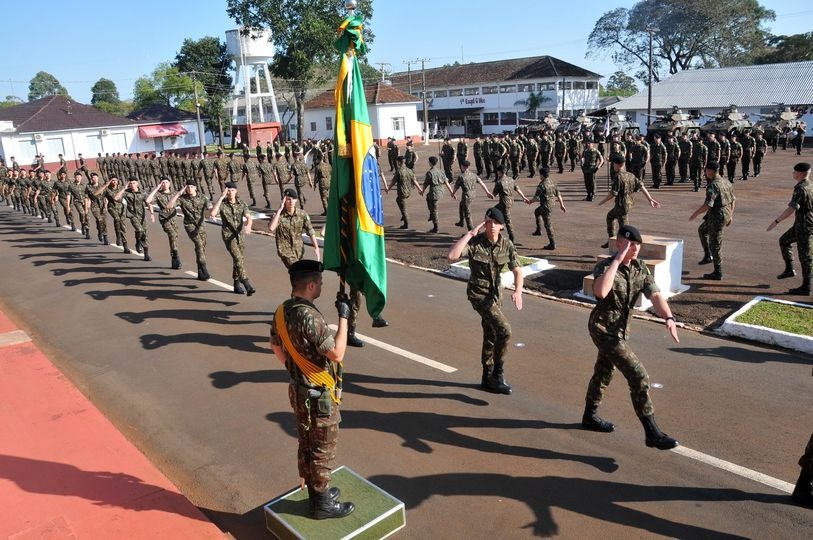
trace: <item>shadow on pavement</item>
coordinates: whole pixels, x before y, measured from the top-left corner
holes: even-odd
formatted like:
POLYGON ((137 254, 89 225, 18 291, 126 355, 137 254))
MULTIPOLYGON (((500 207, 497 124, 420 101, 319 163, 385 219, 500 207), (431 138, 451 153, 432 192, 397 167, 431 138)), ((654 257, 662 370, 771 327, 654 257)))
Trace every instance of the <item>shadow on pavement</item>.
POLYGON ((138 324, 155 319, 184 320, 208 323, 235 325, 269 324, 273 313, 267 312, 231 312, 220 310, 192 309, 166 309, 164 310, 154 310, 142 312, 120 312, 115 314, 122 319, 133 324, 138 324), (238 317, 262 317, 262 320, 239 320, 238 317))
POLYGON ((141 335, 140 340, 143 348, 147 350, 154 350, 171 345, 187 343, 227 348, 238 351, 267 354, 271 352, 270 347, 263 348, 257 344, 268 344, 268 337, 243 334, 231 334, 227 335, 221 334, 200 332, 171 335, 149 334, 141 335))
POLYGON ((769 362, 800 364, 808 365, 810 362, 810 357, 802 353, 773 351, 764 349, 756 350, 724 345, 724 346, 704 348, 676 347, 669 347, 671 351, 681 354, 687 354, 692 356, 705 357, 715 357, 738 362, 753 363, 771 363, 769 362))
POLYGON ((104 300, 113 297, 136 297, 145 299, 151 301, 162 299, 187 302, 217 304, 228 307, 237 305, 237 302, 231 301, 225 301, 206 298, 202 295, 215 295, 222 294, 221 291, 213 290, 152 290, 122 289, 121 290, 103 291, 91 291, 85 292, 95 300, 104 300), (192 295, 199 295, 198 297, 192 295))
POLYGON ((263 508, 264 504, 243 514, 232 513, 220 511, 199 507, 200 511, 223 532, 230 534, 237 540, 268 540, 272 535, 266 530, 265 518, 263 508))

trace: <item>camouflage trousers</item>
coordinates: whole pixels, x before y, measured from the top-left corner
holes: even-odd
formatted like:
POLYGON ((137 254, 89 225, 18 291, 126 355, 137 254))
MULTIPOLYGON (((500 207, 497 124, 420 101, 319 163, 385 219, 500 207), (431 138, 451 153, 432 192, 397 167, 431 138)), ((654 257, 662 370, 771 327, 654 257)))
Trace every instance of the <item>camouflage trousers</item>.
MULTIPOLYGON (((88 224, 87 214, 85 210, 84 202, 82 201, 72 200, 72 206, 74 210, 75 209, 79 216, 79 223, 83 226, 81 227, 86 227, 88 224)), ((74 223, 73 219, 71 214, 71 222, 74 223)), ((72 209, 71 213, 72 215, 72 209)))
POLYGON ((471 202, 471 198, 464 195, 461 199, 459 203, 459 219, 458 223, 463 224, 467 227, 468 230, 473 230, 470 211, 471 202))
POLYGON ((108 208, 108 212, 113 219, 113 226, 116 237, 116 241, 117 245, 122 242, 126 242, 126 222, 121 214, 111 205, 108 208))
POLYGON ((470 300, 474 309, 481 317, 481 323, 483 331, 483 337, 481 353, 481 362, 484 368, 503 367, 511 334, 511 327, 502 311, 500 303, 492 300, 470 300))
POLYGON ((653 185, 656 189, 660 187, 662 174, 661 173, 663 167, 663 163, 659 161, 652 160, 650 164, 652 175, 653 185))
POLYGON ((519 156, 515 157, 510 157, 509 161, 511 170, 512 178, 514 179, 518 178, 519 172, 519 156))
POLYGON ((164 218, 160 216, 159 220, 162 227, 168 238, 169 246, 171 252, 177 251, 178 227, 174 216, 164 218))
POLYGON ((682 158, 678 160, 678 166, 680 178, 680 182, 684 182, 688 179, 689 158, 684 159, 682 158))
POLYGON ((198 265, 205 265, 206 263, 205 254, 207 237, 205 227, 202 223, 200 226, 189 224, 185 224, 184 227, 187 234, 190 239, 193 242, 195 251, 196 259, 198 265))
POLYGON ((350 313, 348 319, 348 332, 354 332, 357 324, 361 303, 361 299, 362 295, 360 291, 351 287, 349 291, 350 307, 350 313))
POLYGON ((795 242, 801 266, 803 279, 809 280, 811 277, 811 268, 813 265, 813 231, 807 231, 794 225, 779 237, 779 243, 783 260, 789 267, 793 262, 792 246, 795 242))
POLYGON ((254 186, 258 179, 255 177, 248 176, 247 179, 247 186, 250 199, 255 200, 254 186))
POLYGON ((563 173, 564 169, 564 161, 565 155, 563 154, 558 154, 555 156, 557 167, 558 167, 558 171, 560 174, 563 173))
POLYGON ((476 171, 478 176, 481 176, 483 172, 483 162, 482 155, 475 155, 474 158, 476 171))
POLYGON ((609 238, 615 237, 614 221, 617 221, 619 229, 624 226, 627 222, 627 216, 628 214, 621 209, 615 207, 609 211, 606 216, 607 233, 609 238))
POLYGON ((330 488, 331 472, 332 466, 335 456, 341 418, 338 405, 333 403, 331 415, 323 417, 317 415, 317 409, 316 400, 307 397, 306 391, 294 384, 289 384, 289 400, 295 415, 297 425, 298 445, 297 459, 299 475, 304 479, 307 485, 319 493, 325 493, 330 488))
POLYGON ((143 216, 140 218, 133 216, 129 218, 135 234, 136 245, 140 243, 142 248, 145 247, 149 247, 145 225, 144 218, 143 216))
POLYGON ((428 221, 432 222, 436 229, 438 225, 438 221, 437 210, 438 200, 431 197, 427 197, 426 201, 429 212, 429 216, 428 221))
POLYGON ((727 179, 733 183, 735 178, 736 172, 737 160, 735 159, 727 162, 726 166, 727 170, 727 179))
POLYGON ((698 228, 698 234, 704 253, 709 255, 713 258, 714 270, 720 273, 722 272, 722 259, 721 250, 724 224, 718 222, 714 219, 710 219, 706 216, 701 224, 698 228))
POLYGON ((297 181, 295 183, 295 189, 297 193, 300 208, 303 209, 306 202, 306 198, 304 188, 303 190, 304 185, 297 181))
POLYGON ((761 165, 765 154, 759 153, 755 153, 753 157, 753 171, 755 176, 761 174, 761 165))
POLYGON ((643 181, 643 174, 645 170, 645 165, 641 163, 637 162, 630 162, 628 170, 632 174, 639 180, 643 181))
POLYGON ((213 185, 212 180, 212 176, 213 175, 204 173, 203 178, 203 182, 205 185, 209 194, 210 198, 214 199, 213 185))
POLYGON ((101 236, 107 234, 107 226, 106 217, 104 214, 103 208, 100 206, 92 204, 90 208, 91 214, 93 215, 98 235, 101 236))
POLYGON ((699 190, 704 172, 702 169, 704 164, 693 160, 690 164, 690 175, 693 186, 696 190, 699 190))
POLYGON ((569 149, 568 154, 567 154, 571 164, 571 172, 573 172, 574 171, 578 161, 578 156, 576 151, 570 151, 569 149))
POLYGON ((675 181, 676 175, 675 176, 677 162, 672 159, 667 159, 665 164, 665 168, 666 184, 669 185, 673 185, 675 181))
POLYGON ((752 155, 749 153, 743 153, 741 160, 742 173, 742 177, 747 179, 750 173, 750 167, 752 159, 752 155))
POLYGON ((243 237, 242 233, 233 233, 224 229, 222 236, 225 245, 233 261, 233 268, 232 279, 242 281, 248 279, 245 271, 244 264, 245 241, 243 237))
POLYGON ((444 173, 447 178, 450 182, 453 180, 452 164, 452 160, 448 160, 444 159, 442 161, 444 173))
POLYGON ((610 383, 616 368, 622 373, 627 380, 630 390, 631 400, 636 414, 640 417, 652 415, 655 410, 649 395, 650 381, 645 369, 635 354, 624 339, 605 335, 597 332, 591 332, 591 338, 598 349, 598 353, 593 374, 589 382, 585 400, 588 407, 598 407, 602 401, 604 390, 610 383))
POLYGON ((492 159, 488 156, 482 156, 483 164, 486 173, 486 177, 490 177, 492 173, 492 159))
POLYGON ((42 196, 38 198, 38 202, 41 213, 44 218, 50 219, 55 216, 55 211, 51 202, 51 198, 42 196))
POLYGON ((321 185, 318 188, 321 201, 323 208, 324 215, 328 214, 327 213, 328 202, 329 194, 329 186, 325 187, 321 185))
POLYGON ((401 214, 401 220, 404 224, 405 227, 408 227, 408 216, 407 212, 406 203, 407 198, 398 196, 396 199, 396 203, 398 207, 401 214))
POLYGON ((805 451, 803 455, 799 460, 799 464, 803 471, 809 474, 813 474, 813 434, 811 437, 806 447, 805 451))
POLYGON ((587 196, 591 198, 595 196, 595 175, 597 170, 591 167, 587 168, 582 168, 584 180, 584 184, 587 196))
POLYGON ((510 207, 503 206, 502 204, 497 204, 496 207, 503 213, 505 221, 505 228, 509 236, 509 238, 512 242, 514 240, 514 236, 513 231, 510 214, 510 207))
POLYGON ((552 225, 550 213, 541 206, 539 206, 534 211, 536 223, 536 231, 541 233, 541 224, 543 224, 550 244, 555 244, 554 235, 554 229, 552 225))

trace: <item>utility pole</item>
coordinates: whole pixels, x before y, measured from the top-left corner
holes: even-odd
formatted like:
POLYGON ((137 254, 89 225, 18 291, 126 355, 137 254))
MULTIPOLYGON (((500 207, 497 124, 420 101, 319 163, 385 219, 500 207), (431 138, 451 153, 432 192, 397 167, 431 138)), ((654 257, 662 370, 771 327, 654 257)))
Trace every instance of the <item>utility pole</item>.
POLYGON ((428 114, 428 106, 426 94, 425 64, 425 63, 431 61, 430 59, 418 59, 421 63, 422 77, 422 90, 423 112, 424 136, 424 145, 429 145, 429 137, 428 114))
POLYGON ((658 28, 649 27, 645 28, 649 36, 649 45, 648 68, 648 91, 647 114, 647 133, 651 124, 652 102, 653 69, 653 33, 658 31, 658 28))
POLYGON ((205 134, 202 128, 202 125, 200 111, 200 104, 198 94, 197 83, 193 73, 193 83, 194 93, 196 112, 196 124, 198 132, 200 152, 205 159, 205 134))
POLYGON ((380 66, 381 76, 382 83, 385 79, 385 75, 386 71, 385 68, 391 66, 391 64, 390 63, 382 62, 377 62, 376 65, 380 66))
POLYGON ((408 71, 408 93, 412 93, 411 69, 411 65, 420 61, 418 60, 409 60, 407 61, 403 61, 403 63, 407 65, 408 71))

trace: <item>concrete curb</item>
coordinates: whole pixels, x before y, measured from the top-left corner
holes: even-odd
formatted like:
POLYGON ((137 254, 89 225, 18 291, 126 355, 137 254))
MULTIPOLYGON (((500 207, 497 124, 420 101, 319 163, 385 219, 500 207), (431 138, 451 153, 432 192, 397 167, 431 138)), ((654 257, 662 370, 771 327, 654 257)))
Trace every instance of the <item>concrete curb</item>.
POLYGON ((725 336, 739 337, 748 340, 777 346, 806 353, 813 354, 813 337, 790 333, 761 326, 738 322, 735 320, 758 303, 764 301, 796 306, 813 310, 813 306, 790 301, 776 299, 768 297, 757 296, 727 318, 721 326, 717 329, 716 333, 725 336))

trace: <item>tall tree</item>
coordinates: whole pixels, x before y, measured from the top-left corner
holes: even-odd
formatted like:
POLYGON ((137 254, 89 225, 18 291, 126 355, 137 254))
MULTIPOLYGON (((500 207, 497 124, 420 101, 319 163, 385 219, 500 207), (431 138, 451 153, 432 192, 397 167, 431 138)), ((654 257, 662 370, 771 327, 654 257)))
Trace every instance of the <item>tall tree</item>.
POLYGON ((64 95, 69 97, 67 89, 61 85, 57 78, 51 74, 44 71, 40 71, 30 80, 29 89, 28 100, 31 101, 50 95, 64 95))
MULTIPOLYGON (((271 29, 276 53, 272 69, 275 75, 288 81, 293 90, 297 112, 297 138, 301 141, 303 137, 304 105, 307 90, 327 82, 320 74, 319 65, 334 61, 339 54, 333 46, 337 28, 346 15, 343 0, 227 0, 227 14, 250 32, 262 29, 271 29)), ((359 0, 357 9, 368 21, 372 14, 372 0, 359 0)), ((373 40, 373 34, 366 28, 364 38, 368 44, 373 40)))
POLYGON ((611 55, 612 60, 620 67, 635 73, 639 79, 645 80, 648 69, 649 35, 651 29, 653 46, 653 77, 656 82, 664 75, 695 67, 721 67, 751 63, 763 51, 767 32, 762 24, 775 18, 774 12, 761 6, 757 0, 716 0, 712 2, 705 0, 641 0, 630 9, 618 8, 607 12, 598 19, 588 39, 589 50, 586 56, 591 57, 611 55))
POLYGON ((141 77, 135 81, 133 105, 136 110, 153 103, 159 103, 179 108, 191 112, 195 112, 194 94, 196 84, 199 92, 203 92, 202 82, 193 80, 190 76, 181 74, 177 68, 167 63, 160 63, 155 69, 151 75, 141 77))
POLYGON ((638 92, 638 89, 635 83, 635 79, 621 71, 617 71, 608 78, 606 86, 601 93, 602 96, 619 96, 623 97, 630 96, 638 92))
POLYGON ((18 105, 22 103, 22 101, 19 97, 11 95, 6 96, 4 101, 0 101, 0 109, 11 107, 18 105))
POLYGON ((767 50, 765 54, 755 59, 756 64, 778 63, 808 61, 813 60, 813 32, 787 36, 783 35, 771 36, 766 40, 767 50))
POLYGON ((92 95, 91 99, 91 103, 94 107, 101 103, 106 103, 115 104, 120 102, 119 94, 116 85, 112 80, 104 78, 100 78, 91 88, 92 95))

